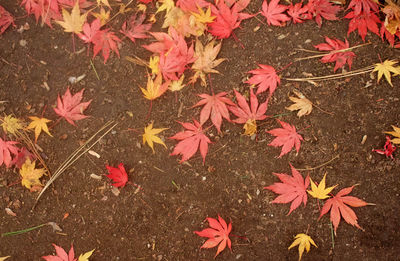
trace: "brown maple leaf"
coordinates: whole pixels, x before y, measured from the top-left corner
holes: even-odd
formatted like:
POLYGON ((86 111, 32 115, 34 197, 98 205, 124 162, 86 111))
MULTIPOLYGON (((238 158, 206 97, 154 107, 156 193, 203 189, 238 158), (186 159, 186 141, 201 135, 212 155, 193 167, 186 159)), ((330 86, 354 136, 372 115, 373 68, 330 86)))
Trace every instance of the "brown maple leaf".
POLYGON ((355 213, 349 206, 356 207, 361 207, 369 204, 364 201, 352 196, 347 196, 352 190, 355 187, 353 186, 342 189, 336 195, 326 201, 322 209, 320 214, 319 219, 324 215, 330 210, 330 219, 333 225, 335 233, 340 222, 341 216, 348 223, 362 230, 357 221, 357 217, 355 213))
POLYGON ((62 97, 58 96, 57 101, 57 107, 53 109, 58 115, 64 118, 71 124, 75 126, 74 121, 80 120, 88 117, 89 116, 83 115, 83 111, 88 107, 91 101, 81 103, 83 96, 84 89, 77 93, 72 96, 68 86, 65 93, 62 97))
POLYGON ((297 114, 298 118, 299 117, 310 114, 312 110, 312 102, 308 99, 300 92, 296 90, 293 90, 293 91, 296 95, 298 98, 291 96, 289 96, 289 99, 295 103, 286 108, 288 110, 292 111, 299 110, 297 114))
POLYGON ((275 183, 272 185, 263 188, 272 191, 280 195, 270 203, 282 203, 286 204, 287 203, 292 202, 288 215, 300 205, 302 201, 305 207, 307 200, 307 189, 310 183, 310 179, 308 175, 304 180, 302 176, 292 165, 290 165, 292 173, 292 177, 284 173, 272 173, 276 176, 283 182, 279 183, 275 183))

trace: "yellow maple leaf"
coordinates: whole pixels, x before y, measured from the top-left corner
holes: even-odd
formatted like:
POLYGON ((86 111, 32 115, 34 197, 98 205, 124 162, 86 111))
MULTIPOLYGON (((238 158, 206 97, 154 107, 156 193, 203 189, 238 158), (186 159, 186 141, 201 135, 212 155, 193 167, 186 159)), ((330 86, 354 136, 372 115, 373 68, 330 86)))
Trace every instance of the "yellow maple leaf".
POLYGON ((187 85, 183 84, 184 76, 184 75, 183 73, 179 80, 175 80, 171 81, 170 85, 169 85, 168 89, 173 92, 178 91, 179 91, 185 87, 187 85))
POLYGON ((23 123, 20 119, 16 118, 11 115, 8 115, 1 119, 2 123, 1 125, 5 133, 11 133, 11 134, 15 135, 18 130, 23 129, 23 123))
POLYGON ((390 132, 384 132, 391 135, 397 138, 392 139, 391 142, 395 144, 400 144, 400 128, 397 127, 392 125, 392 128, 395 130, 390 132))
POLYGON ((382 63, 376 63, 373 71, 378 71, 378 78, 377 82, 379 83, 380 79, 381 79, 382 75, 384 75, 388 83, 393 87, 393 85, 391 81, 391 72, 394 73, 394 77, 395 76, 400 74, 400 68, 398 67, 394 67, 395 64, 397 64, 397 61, 390 60, 386 60, 382 63))
POLYGON ((92 250, 80 255, 78 259, 78 261, 89 261, 89 258, 93 253, 95 249, 92 250))
POLYGON ((296 95, 298 98, 291 96, 289 96, 289 99, 295 103, 285 109, 292 111, 299 110, 297 114, 298 118, 299 117, 310 114, 312 110, 312 102, 308 99, 300 92, 296 90, 293 90, 293 91, 296 95))
POLYGON ((206 12, 204 12, 204 10, 198 6, 198 13, 192 12, 193 16, 195 17, 197 22, 205 24, 210 23, 212 23, 216 16, 211 16, 211 10, 210 5, 208 8, 206 12))
POLYGON ((0 257, 0 261, 3 261, 10 257, 11 256, 7 256, 3 257, 0 257))
POLYGON ((42 185, 39 179, 42 177, 45 172, 45 169, 35 169, 35 162, 31 162, 31 161, 28 157, 27 159, 19 171, 22 178, 21 184, 27 188, 31 190, 35 187, 41 187, 42 185))
POLYGON ((145 98, 149 100, 153 100, 159 97, 163 94, 164 94, 167 89, 168 89, 169 81, 168 81, 163 84, 162 83, 162 78, 161 74, 158 74, 154 81, 152 80, 151 76, 148 76, 148 80, 146 89, 142 88, 140 88, 143 93, 145 98))
POLYGON ((32 120, 32 122, 28 125, 27 129, 35 129, 35 144, 42 130, 50 136, 53 137, 49 131, 47 126, 47 122, 48 123, 52 121, 45 118, 40 118, 33 116, 28 118, 32 120))
POLYGON ((109 19, 110 17, 110 11, 107 11, 107 13, 103 7, 101 7, 100 12, 101 13, 93 13, 93 17, 94 15, 95 17, 100 19, 101 26, 105 25, 109 19))
POLYGON ((155 153, 153 145, 153 143, 157 143, 162 145, 166 148, 167 148, 165 144, 157 135, 158 134, 163 131, 169 128, 153 128, 153 122, 148 125, 148 126, 144 128, 143 140, 143 144, 145 144, 147 141, 148 146, 152 149, 153 153, 155 153))
POLYGON ((195 72, 195 75, 191 79, 192 83, 196 82, 198 78, 200 78, 204 87, 206 84, 206 78, 205 80, 206 73, 220 73, 213 68, 217 66, 226 59, 224 58, 216 59, 217 56, 221 48, 222 42, 214 46, 216 40, 213 40, 204 47, 201 42, 197 38, 195 46, 195 51, 194 56, 196 57, 196 61, 193 63, 192 68, 195 72))
POLYGON ((102 4, 103 4, 111 8, 109 3, 108 0, 97 0, 97 4, 98 6, 102 4))
POLYGON ((175 7, 175 4, 173 0, 160 0, 158 1, 162 3, 158 8, 156 12, 156 14, 163 11, 166 11, 166 13, 169 13, 172 8, 175 7))
POLYGON ((303 233, 302 233, 295 235, 295 238, 294 242, 290 245, 288 249, 290 249, 298 245, 299 245, 298 249, 299 253, 299 261, 301 260, 304 250, 305 248, 307 252, 309 252, 311 244, 317 247, 317 246, 311 237, 303 233))
POLYGON ((159 64, 160 58, 157 54, 157 56, 154 56, 150 57, 149 63, 148 66, 152 71, 153 76, 154 75, 156 75, 160 72, 159 68, 159 64))
POLYGON ((77 34, 78 34, 83 31, 82 30, 83 25, 86 21, 87 13, 80 15, 79 1, 76 1, 76 2, 70 14, 68 11, 63 8, 62 11, 63 21, 55 21, 63 27, 65 32, 71 32, 77 34))
POLYGON ((320 199, 325 199, 330 197, 328 195, 337 185, 331 187, 325 188, 326 186, 325 182, 326 174, 327 173, 325 173, 323 178, 319 184, 318 186, 313 182, 311 178, 310 179, 311 186, 311 190, 312 191, 308 190, 307 191, 312 197, 320 199))

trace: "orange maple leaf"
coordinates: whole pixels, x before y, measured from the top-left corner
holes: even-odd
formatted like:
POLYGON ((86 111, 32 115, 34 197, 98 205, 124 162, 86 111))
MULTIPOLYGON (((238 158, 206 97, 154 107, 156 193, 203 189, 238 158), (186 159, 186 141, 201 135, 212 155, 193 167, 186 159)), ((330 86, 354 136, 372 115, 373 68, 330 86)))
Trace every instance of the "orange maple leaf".
POLYGON ((168 81, 163 84, 162 83, 162 78, 161 74, 158 74, 154 81, 151 78, 151 76, 148 76, 147 86, 146 89, 142 88, 141 89, 142 93, 143 92, 145 98, 149 100, 153 100, 159 97, 167 91, 169 85, 169 81, 168 81))

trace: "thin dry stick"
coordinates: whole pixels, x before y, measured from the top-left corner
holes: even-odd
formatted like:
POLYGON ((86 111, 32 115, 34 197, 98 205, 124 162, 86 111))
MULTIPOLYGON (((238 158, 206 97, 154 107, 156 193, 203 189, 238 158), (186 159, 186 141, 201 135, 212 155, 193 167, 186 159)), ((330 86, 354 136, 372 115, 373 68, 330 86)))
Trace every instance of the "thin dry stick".
MULTIPOLYGON (((120 12, 118 12, 108 20, 105 24, 109 23, 111 21, 115 18, 120 14, 122 13, 120 12)), ((133 1, 134 0, 130 0, 125 6, 126 9, 133 1)))
POLYGON ((353 71, 343 73, 327 75, 325 76, 312 77, 302 78, 282 78, 288 81, 296 81, 298 82, 315 81, 331 80, 335 79, 344 78, 353 76, 367 73, 372 72, 374 68, 374 66, 369 66, 364 68, 353 71))
POLYGON ((54 173, 55 174, 51 177, 42 190, 39 194, 33 207, 33 209, 34 209, 38 201, 43 194, 52 183, 69 167, 74 163, 83 155, 88 151, 95 145, 106 135, 119 123, 115 123, 110 127, 109 127, 113 122, 114 121, 109 121, 98 131, 91 137, 81 146, 70 155, 59 167, 54 173), (100 133, 105 129, 108 128, 101 136, 88 147, 84 150, 84 148, 100 133), (82 152, 83 149, 84 151, 82 152))
POLYGON ((326 162, 315 167, 309 168, 303 168, 305 169, 298 168, 294 168, 297 170, 305 171, 314 170, 322 167, 327 165, 336 159, 339 158, 339 154, 337 155, 330 160, 326 162))
MULTIPOLYGON (((321 57, 331 54, 339 53, 341 52, 345 52, 358 48, 371 44, 372 43, 365 43, 363 44, 354 46, 349 48, 338 50, 333 51, 324 53, 317 55, 305 57, 299 58, 294 59, 294 61, 298 61, 310 59, 321 57)), ((307 50, 307 51, 312 52, 311 50, 307 50)), ((301 49, 304 51, 305 51, 305 49, 301 49)), ((321 53, 320 51, 319 53, 321 53)))
POLYGON ((334 113, 326 111, 321 108, 313 103, 312 104, 312 105, 322 112, 330 115, 334 115, 334 113))

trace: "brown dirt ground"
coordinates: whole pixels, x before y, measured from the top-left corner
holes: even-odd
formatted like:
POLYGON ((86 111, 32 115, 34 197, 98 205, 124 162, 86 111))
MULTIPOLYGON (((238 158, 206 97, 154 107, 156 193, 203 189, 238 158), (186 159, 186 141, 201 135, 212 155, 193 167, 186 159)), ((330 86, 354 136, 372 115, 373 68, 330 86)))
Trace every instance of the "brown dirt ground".
MULTIPOLYGON (((151 117, 146 119, 149 103, 142 96, 139 87, 146 84, 146 69, 126 61, 123 57, 135 55, 147 60, 150 54, 139 46, 150 40, 133 43, 124 40, 120 59, 113 55, 105 66, 99 56, 93 61, 101 80, 96 78, 85 49, 81 54, 72 54, 71 36, 55 25, 55 30, 37 25, 32 17, 24 17, 24 10, 13 0, 0 1, 5 8, 18 17, 17 27, 29 22, 31 29, 21 34, 10 28, 0 39, 0 99, 9 102, 0 105, 2 113, 24 118, 31 115, 40 115, 46 105, 45 117, 55 120, 57 116, 52 109, 59 93, 64 93, 68 84, 68 77, 86 74, 86 78, 70 88, 75 92, 85 87, 85 100, 94 99, 86 112, 90 118, 78 122, 76 128, 63 120, 51 130, 54 139, 42 134, 38 141, 49 168, 54 171, 64 159, 108 120, 115 120, 120 124, 93 149, 102 157, 85 156, 64 173, 43 196, 35 210, 31 211, 36 195, 19 185, 7 186, 18 181, 17 171, 1 167, 0 183, 1 233, 22 229, 51 221, 60 225, 64 234, 56 234, 48 226, 22 235, 0 238, 0 256, 11 255, 10 260, 39 260, 40 256, 53 253, 52 242, 67 249, 73 243, 77 254, 96 248, 91 260, 212 260, 216 250, 199 249, 204 240, 192 232, 207 227, 206 217, 221 216, 233 222, 233 234, 249 238, 232 237, 233 252, 225 250, 218 256, 218 260, 297 260, 297 249, 287 250, 295 235, 308 231, 318 246, 303 256, 303 260, 396 260, 400 257, 399 176, 399 159, 391 160, 372 152, 372 148, 382 148, 385 140, 383 132, 391 129, 391 125, 399 125, 400 77, 393 78, 394 89, 383 80, 379 85, 373 75, 366 74, 351 78, 320 82, 317 87, 307 83, 296 84, 283 80, 270 103, 267 115, 286 114, 280 118, 295 125, 305 139, 298 155, 294 151, 278 159, 280 149, 266 146, 274 138, 263 131, 278 127, 274 119, 265 120, 259 128, 257 141, 243 135, 241 126, 223 122, 223 133, 219 135, 211 128, 212 143, 204 166, 198 155, 186 164, 179 164, 177 158, 169 155, 176 141, 166 139, 182 129, 176 121, 188 121, 198 117, 200 109, 191 108, 198 100, 197 94, 210 92, 198 84, 186 88, 176 97, 171 92, 154 102, 151 117), (359 183, 351 194, 375 205, 355 209, 362 231, 341 221, 333 250, 328 215, 318 221, 318 204, 310 198, 306 207, 301 206, 287 217, 289 205, 269 204, 276 195, 262 188, 276 182, 273 172, 290 172, 289 162, 298 168, 314 167, 328 161, 337 155, 337 159, 321 168, 301 173, 319 181, 326 171, 328 185, 339 184, 340 189, 359 183), (107 178, 96 180, 89 177, 91 173, 101 175, 105 173, 105 164, 116 165, 122 161, 130 170, 129 179, 143 188, 137 194, 134 186, 124 187, 118 197, 113 194, 107 178), (331 115, 314 108, 310 116, 300 118, 284 109, 290 104, 287 95, 296 87, 312 101, 331 115), (156 153, 152 154, 151 149, 141 144, 141 135, 127 128, 141 129, 154 119, 155 127, 170 127, 164 133, 168 150, 156 144, 156 153), (10 207, 18 216, 5 215, 4 209, 10 207), (26 48, 19 45, 21 39, 28 41, 26 48), (41 86, 45 80, 49 86, 49 91, 41 86), (360 143, 364 134, 368 137, 364 145, 360 143), (63 220, 64 213, 69 213, 69 217, 63 220)), ((343 39, 347 31, 347 21, 327 22, 319 29, 313 21, 281 28, 262 25, 256 33, 252 31, 260 22, 250 18, 235 32, 245 47, 241 48, 233 39, 224 40, 220 56, 229 59, 217 67, 222 75, 212 75, 212 86, 215 92, 228 91, 231 97, 233 87, 248 94, 248 87, 243 82, 258 62, 280 68, 306 53, 296 52, 295 48, 313 49, 312 45, 323 42, 323 35, 343 39)), ((399 58, 400 51, 391 48, 374 35, 368 35, 369 46, 357 49, 353 69, 361 68, 385 59, 399 58)), ((308 60, 294 64, 282 73, 282 77, 304 77, 303 72, 319 76, 333 73, 333 64, 323 64, 317 60, 308 60)), ((352 46, 361 43, 361 39, 354 33, 348 37, 352 46)), ((248 9, 254 13, 261 7, 261 1, 253 1, 248 9)), ((85 46, 77 40, 77 51, 85 46)), ((124 17, 119 17, 115 22, 120 24, 124 17)))

